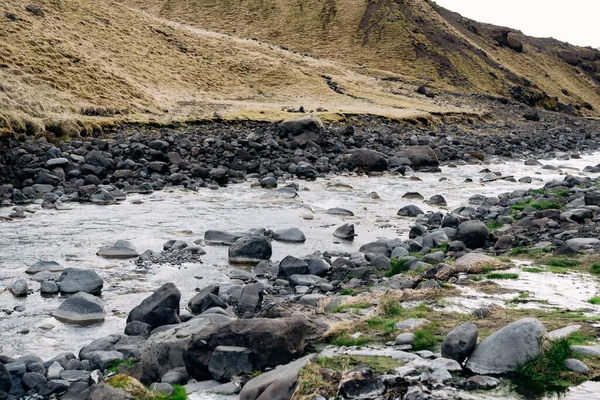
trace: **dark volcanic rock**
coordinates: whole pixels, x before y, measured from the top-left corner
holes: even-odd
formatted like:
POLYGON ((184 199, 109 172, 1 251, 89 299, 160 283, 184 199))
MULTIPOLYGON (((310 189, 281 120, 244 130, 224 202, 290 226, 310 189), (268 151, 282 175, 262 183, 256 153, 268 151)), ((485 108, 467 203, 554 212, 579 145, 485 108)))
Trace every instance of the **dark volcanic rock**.
POLYGON ((388 165, 387 160, 383 154, 369 149, 362 148, 354 151, 347 161, 349 169, 357 169, 361 172, 381 172, 386 170, 388 165))
POLYGON ((252 352, 255 368, 262 369, 287 363, 303 353, 305 338, 308 332, 308 326, 303 320, 296 318, 281 318, 275 319, 256 318, 236 320, 222 326, 209 326, 193 336, 184 355, 184 359, 187 371, 194 379, 202 380, 211 378, 208 367, 214 351, 218 346, 232 346, 248 348, 252 352))
POLYGON ((438 158, 436 154, 431 147, 427 146, 412 146, 401 149, 395 156, 407 158, 411 161, 411 167, 416 170, 422 169, 435 168, 439 167, 439 162, 438 158))
POLYGON ((179 312, 181 293, 173 283, 166 283, 158 289, 150 296, 142 301, 142 303, 133 309, 129 314, 127 318, 127 323, 134 321, 140 321, 149 324, 153 329, 165 325, 180 323, 179 312))
POLYGON ((470 220, 462 223, 458 226, 456 235, 455 240, 463 242, 468 248, 473 249, 480 248, 484 246, 487 238, 489 234, 489 230, 484 223, 478 220, 470 220))
POLYGON ((99 277, 95 271, 86 269, 66 268, 56 282, 59 288, 62 293, 71 293, 84 292, 92 294, 97 294, 101 292, 103 285, 103 280, 99 277))
POLYGON ((266 238, 262 236, 250 236, 248 237, 244 237, 237 240, 230 246, 228 253, 230 262, 235 263, 257 263, 261 261, 270 259, 272 252, 271 242, 266 238))

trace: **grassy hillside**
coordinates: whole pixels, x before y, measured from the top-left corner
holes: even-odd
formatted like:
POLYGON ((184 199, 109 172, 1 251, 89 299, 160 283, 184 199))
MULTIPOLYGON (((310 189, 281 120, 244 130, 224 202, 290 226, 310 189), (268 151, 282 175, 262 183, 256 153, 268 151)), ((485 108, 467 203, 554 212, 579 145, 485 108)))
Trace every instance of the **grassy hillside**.
POLYGON ((600 107, 600 51, 572 47, 555 41, 528 38, 513 32, 525 45, 521 54, 494 39, 495 27, 474 23, 422 0, 44 0, 6 0, 0 4, 0 133, 35 133, 44 129, 75 135, 114 120, 164 121, 211 117, 214 113, 233 117, 275 119, 296 115, 288 110, 317 111, 334 119, 337 113, 368 113, 400 118, 423 117, 429 113, 484 112, 486 108, 468 95, 472 92, 510 97, 554 110, 569 107, 566 111, 593 116, 600 107), (414 92, 416 88, 424 84, 437 90, 435 99, 414 92))
POLYGON ((468 92, 472 91, 512 97, 511 88, 517 86, 532 87, 533 92, 539 90, 556 99, 541 105, 556 109, 556 101, 577 106, 589 103, 597 110, 600 106, 600 51, 570 46, 554 40, 528 38, 517 31, 474 22, 437 6, 434 2, 422 0, 125 0, 129 4, 160 16, 208 29, 248 38, 256 38, 318 57, 395 72, 414 82, 427 83, 439 88, 468 92), (583 60, 580 66, 569 65, 561 56, 561 52, 571 52, 575 57, 592 50, 591 60, 583 60), (523 44, 522 53, 500 44, 497 39, 504 32, 523 44))

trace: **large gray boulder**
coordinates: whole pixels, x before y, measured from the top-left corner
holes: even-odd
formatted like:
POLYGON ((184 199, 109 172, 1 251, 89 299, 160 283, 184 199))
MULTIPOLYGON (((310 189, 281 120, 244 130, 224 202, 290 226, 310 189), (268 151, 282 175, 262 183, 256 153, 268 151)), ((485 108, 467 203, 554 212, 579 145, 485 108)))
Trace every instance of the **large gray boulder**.
POLYGON ((489 230, 486 225, 482 222, 478 220, 470 220, 462 223, 458 226, 456 235, 455 240, 462 241, 467 247, 471 249, 482 248, 485 244, 486 238, 487 240, 489 234, 489 230))
POLYGON ((94 270, 85 269, 67 268, 62 273, 56 282, 59 288, 62 293, 71 293, 84 292, 92 294, 98 294, 101 292, 103 285, 103 281, 94 270))
POLYGON ((135 248, 129 241, 123 240, 118 240, 111 246, 107 246, 100 248, 96 254, 101 257, 108 258, 116 258, 120 259, 133 258, 138 257, 139 255, 135 248))
POLYGON ((54 317, 62 321, 83 324, 104 321, 105 315, 103 301, 89 293, 80 292, 71 296, 64 301, 53 314, 54 317))
POLYGON ((397 157, 409 159, 411 163, 411 167, 416 170, 423 169, 428 169, 435 168, 439 167, 439 161, 436 154, 432 148, 428 146, 410 146, 402 149, 398 152, 396 154, 397 157))
POLYGON ((346 240, 354 240, 355 235, 356 236, 355 232, 355 228, 354 224, 351 224, 347 223, 340 226, 334 231, 332 235, 337 238, 339 239, 346 240))
POLYGON ((347 161, 347 164, 350 170, 356 169, 360 172, 382 172, 386 170, 388 165, 386 157, 382 154, 376 151, 363 148, 361 148, 354 151, 347 161))
POLYGON ((127 323, 134 321, 140 321, 149 324, 153 329, 165 325, 180 323, 179 313, 181 293, 173 283, 166 283, 158 289, 150 296, 142 301, 142 303, 133 309, 129 314, 127 318, 127 323))
POLYGON ((296 318, 279 318, 275 319, 256 318, 236 320, 221 326, 211 326, 194 335, 189 343, 184 359, 188 373, 197 380, 209 379, 211 375, 208 368, 214 350, 219 346, 232 346, 248 348, 252 353, 255 368, 262 369, 287 363, 302 354, 304 350, 305 339, 308 332, 308 326, 304 320, 296 318))
POLYGON ((270 259, 272 252, 272 247, 270 242, 266 237, 256 235, 241 238, 237 240, 230 246, 228 251, 229 261, 232 263, 257 263, 261 261, 270 259))
POLYGON ((322 132, 324 131, 324 125, 318 116, 304 116, 302 117, 287 120, 280 123, 279 128, 284 137, 302 144, 306 143, 308 141, 318 141, 322 132))
POLYGON ((475 348, 477 343, 478 331, 477 326, 471 322, 467 322, 458 326, 447 335, 443 340, 441 349, 442 357, 452 359, 462 364, 473 351, 475 348))
POLYGON ((247 382, 240 393, 240 400, 289 400, 292 396, 296 388, 299 372, 307 363, 316 359, 316 355, 312 354, 292 362, 286 365, 279 366, 273 370, 266 372, 247 382))
POLYGON ((289 279, 290 276, 297 274, 304 274, 308 273, 309 268, 308 263, 303 260, 297 258, 292 256, 286 256, 280 263, 277 277, 281 279, 289 279))
POLYGON ((515 371, 522 365, 539 355, 541 351, 541 338, 547 333, 545 327, 539 320, 532 318, 525 318, 514 322, 497 331, 482 341, 475 349, 467 361, 466 368, 477 374, 500 374, 515 371))

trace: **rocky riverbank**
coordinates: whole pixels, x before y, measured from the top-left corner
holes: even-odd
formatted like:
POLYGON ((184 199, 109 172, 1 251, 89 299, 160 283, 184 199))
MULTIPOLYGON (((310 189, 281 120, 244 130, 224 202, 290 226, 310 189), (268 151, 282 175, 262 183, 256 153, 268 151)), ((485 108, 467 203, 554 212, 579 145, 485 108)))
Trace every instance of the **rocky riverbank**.
MULTIPOLYGON (((403 198, 440 208, 426 213, 416 203, 398 208, 397 216, 412 222, 408 239, 395 237, 362 244, 357 253, 322 248, 313 254, 289 254, 278 261, 272 260, 274 242, 303 243, 309 234, 293 227, 280 230, 258 229, 246 232, 209 230, 197 241, 172 240, 141 254, 126 240, 97 250, 98 257, 129 258, 141 269, 164 263, 201 262, 206 246, 226 246, 230 265, 241 267, 229 271, 230 283, 204 286, 181 309, 181 291, 172 283, 164 284, 127 314, 126 330, 96 340, 78 351, 45 360, 38 356, 2 357, 0 364, 0 397, 83 399, 178 398, 186 390, 190 398, 237 396, 242 399, 337 398, 468 398, 470 390, 492 390, 489 395, 504 398, 518 395, 507 387, 512 372, 532 381, 551 371, 547 386, 575 384, 600 374, 596 339, 596 317, 580 312, 576 318, 561 311, 519 310, 479 307, 471 315, 440 310, 438 302, 472 288, 499 289, 493 280, 510 275, 496 270, 511 268, 516 257, 535 263, 538 270, 551 267, 593 275, 600 272, 600 192, 597 166, 590 165, 585 176, 566 174, 536 190, 516 190, 496 196, 477 195, 457 209, 443 210, 448 200, 438 194, 425 200, 418 192, 406 193, 403 198), (557 349, 562 352, 558 358, 549 354, 557 349)), ((151 137, 134 133, 108 140, 94 139, 54 146, 41 142, 13 146, 5 169, 12 183, 1 187, 5 206, 43 200, 42 207, 61 209, 69 201, 91 201, 99 205, 115 203, 129 192, 148 193, 173 184, 195 189, 255 179, 261 190, 293 198, 302 192, 299 184, 285 182, 292 178, 314 179, 324 174, 356 172, 411 174, 411 170, 436 170, 442 164, 480 163, 481 157, 521 155, 533 167, 544 152, 542 133, 529 135, 530 148, 513 134, 487 135, 478 147, 465 137, 449 137, 451 126, 433 132, 384 124, 378 132, 370 128, 324 127, 315 119, 304 119, 279 126, 232 128, 215 136, 164 130, 151 137)), ((71 324, 103 321, 107 306, 97 297, 105 284, 94 270, 62 267, 59 263, 40 262, 27 269, 45 295, 69 295, 53 315, 71 324)), ((563 158, 578 157, 577 152, 597 149, 600 136, 583 128, 561 131, 549 145, 562 149, 553 155, 563 158)), ((355 225, 352 220, 329 228, 335 241, 355 241, 355 225)), ((8 287, 15 297, 31 293, 28 280, 17 280, 8 287)), ((492 164, 480 175, 486 181, 517 178, 496 173, 492 164)), ((353 211, 337 208, 328 211, 352 217, 353 211)), ((16 207, 11 218, 16 220, 28 210, 16 207)))

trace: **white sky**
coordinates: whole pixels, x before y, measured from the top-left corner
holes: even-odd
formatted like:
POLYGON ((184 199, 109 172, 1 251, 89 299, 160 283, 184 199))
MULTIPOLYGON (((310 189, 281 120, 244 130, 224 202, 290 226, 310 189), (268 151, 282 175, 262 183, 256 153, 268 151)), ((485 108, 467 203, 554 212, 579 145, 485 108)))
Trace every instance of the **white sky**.
POLYGON ((582 46, 600 47, 600 0, 493 0, 434 0, 438 5, 480 22, 490 23, 509 27, 520 30, 526 35, 539 37, 552 37, 559 40, 582 46))

